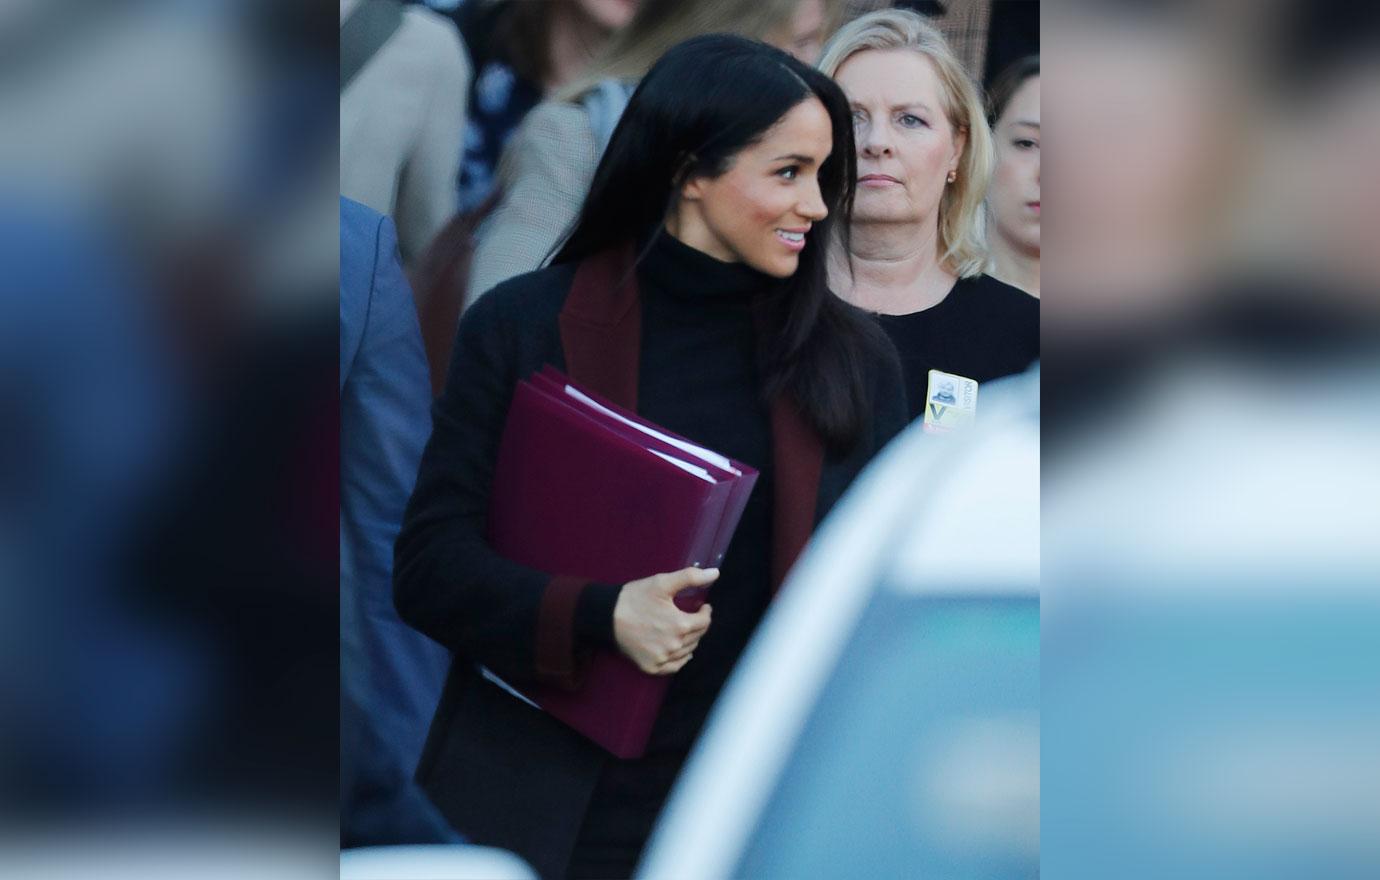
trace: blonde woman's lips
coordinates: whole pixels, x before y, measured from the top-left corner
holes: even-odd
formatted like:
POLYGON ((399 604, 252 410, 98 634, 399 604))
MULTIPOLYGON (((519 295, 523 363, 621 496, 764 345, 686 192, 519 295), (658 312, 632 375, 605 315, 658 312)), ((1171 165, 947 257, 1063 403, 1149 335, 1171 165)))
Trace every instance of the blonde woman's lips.
POLYGON ((900 181, 892 176, 883 174, 869 174, 859 177, 858 182, 860 186, 875 187, 884 187, 900 185, 900 181))

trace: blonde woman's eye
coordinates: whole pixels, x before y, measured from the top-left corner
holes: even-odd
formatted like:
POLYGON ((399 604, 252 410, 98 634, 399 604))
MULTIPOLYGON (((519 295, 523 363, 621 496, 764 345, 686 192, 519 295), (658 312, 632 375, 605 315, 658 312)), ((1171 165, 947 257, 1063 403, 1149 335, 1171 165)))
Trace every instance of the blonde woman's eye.
POLYGON ((1018 139, 1014 141, 1014 145, 1019 149, 1026 150, 1037 148, 1039 146, 1038 142, 1031 139, 1018 139))
POLYGON ((900 115, 899 120, 903 126, 912 128, 916 127, 927 126, 927 123, 919 117, 908 113, 900 115))

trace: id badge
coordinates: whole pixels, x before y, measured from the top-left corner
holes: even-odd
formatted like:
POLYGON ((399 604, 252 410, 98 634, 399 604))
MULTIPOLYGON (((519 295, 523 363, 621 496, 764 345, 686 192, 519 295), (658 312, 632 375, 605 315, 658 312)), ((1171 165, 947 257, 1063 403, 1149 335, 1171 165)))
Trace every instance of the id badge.
POLYGON ((979 383, 969 378, 932 369, 929 373, 923 422, 925 431, 929 433, 943 433, 970 425, 975 416, 979 383))

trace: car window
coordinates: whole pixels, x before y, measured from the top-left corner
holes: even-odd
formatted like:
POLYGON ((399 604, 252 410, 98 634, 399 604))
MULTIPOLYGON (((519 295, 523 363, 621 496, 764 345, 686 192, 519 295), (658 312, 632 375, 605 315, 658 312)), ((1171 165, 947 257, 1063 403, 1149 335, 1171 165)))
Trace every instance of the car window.
POLYGON ((1037 597, 925 597, 879 589, 809 717, 733 876, 754 878, 951 876, 1034 877, 1039 866, 1039 609, 1037 597))

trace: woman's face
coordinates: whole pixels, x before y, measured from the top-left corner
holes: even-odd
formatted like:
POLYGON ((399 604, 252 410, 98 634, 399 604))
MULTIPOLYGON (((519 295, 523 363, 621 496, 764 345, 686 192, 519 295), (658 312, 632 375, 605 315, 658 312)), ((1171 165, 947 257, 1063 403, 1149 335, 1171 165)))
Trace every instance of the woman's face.
POLYGON ((790 19, 765 38, 768 43, 782 49, 809 66, 814 66, 821 55, 826 34, 824 33, 826 13, 824 0, 799 0, 790 19))
POLYGON ((1038 255, 1040 250, 1040 81, 1038 76, 1027 79, 1013 95, 995 125, 996 151, 996 165, 988 199, 996 232, 1017 250, 1038 255))
POLYGON ((847 59, 835 76, 852 106, 857 153, 858 184, 853 216, 856 223, 918 223, 936 220, 948 173, 957 169, 967 137, 954 128, 942 110, 943 87, 928 58, 911 50, 863 50, 847 59))
POLYGON ((812 224, 825 218, 828 212, 819 188, 818 171, 833 149, 831 120, 823 104, 813 95, 791 109, 757 141, 734 155, 727 170, 716 177, 694 177, 683 186, 672 232, 685 243, 724 262, 740 262, 780 279, 794 274, 812 224))
POLYGON ((575 4, 580 14, 602 30, 613 32, 621 29, 629 23, 640 5, 640 0, 575 0, 575 4))

